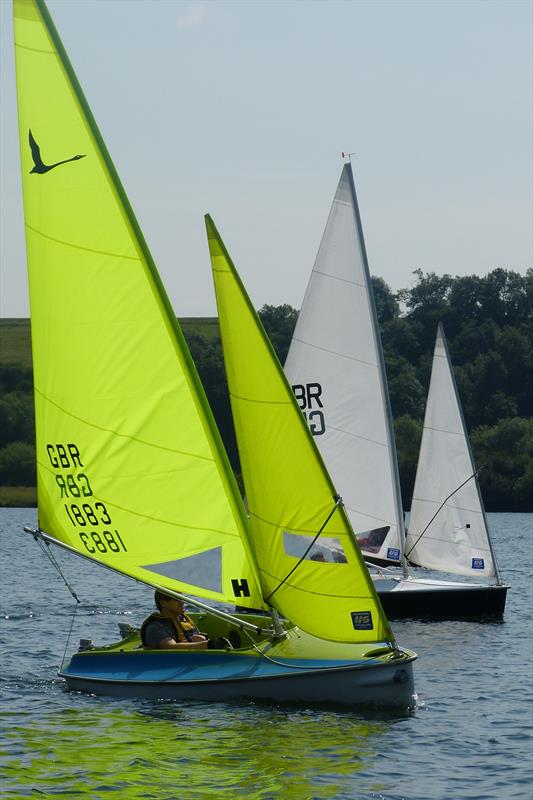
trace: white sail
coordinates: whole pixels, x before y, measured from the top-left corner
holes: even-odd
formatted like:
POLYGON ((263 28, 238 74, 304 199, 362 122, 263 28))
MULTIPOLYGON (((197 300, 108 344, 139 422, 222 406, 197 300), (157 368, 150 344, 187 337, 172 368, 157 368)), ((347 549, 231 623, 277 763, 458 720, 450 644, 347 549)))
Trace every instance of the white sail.
POLYGON ((403 516, 387 386, 373 296, 351 166, 345 163, 299 316, 285 366, 285 371, 312 432, 335 486, 342 497, 351 523, 364 553, 377 559, 399 561, 403 540, 403 516))
POLYGON ((443 329, 439 323, 435 346, 430 383, 408 532, 406 540, 405 553, 409 560, 417 565, 467 576, 491 577, 496 574, 495 565, 479 487, 443 329))

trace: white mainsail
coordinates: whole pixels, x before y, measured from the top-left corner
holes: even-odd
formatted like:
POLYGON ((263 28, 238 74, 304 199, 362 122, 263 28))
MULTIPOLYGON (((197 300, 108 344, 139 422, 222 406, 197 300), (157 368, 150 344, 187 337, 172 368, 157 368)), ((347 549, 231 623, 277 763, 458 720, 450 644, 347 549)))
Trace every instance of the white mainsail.
POLYGON ((385 368, 363 235, 351 165, 346 163, 343 169, 297 323, 285 365, 285 371, 333 481, 343 499, 345 507, 364 554, 377 560, 400 561, 404 537, 403 516, 396 454, 385 368))
POLYGON ((443 328, 439 322, 435 346, 430 383, 408 532, 406 540, 405 553, 409 560, 417 565, 467 576, 492 577, 497 573, 476 473, 443 328))

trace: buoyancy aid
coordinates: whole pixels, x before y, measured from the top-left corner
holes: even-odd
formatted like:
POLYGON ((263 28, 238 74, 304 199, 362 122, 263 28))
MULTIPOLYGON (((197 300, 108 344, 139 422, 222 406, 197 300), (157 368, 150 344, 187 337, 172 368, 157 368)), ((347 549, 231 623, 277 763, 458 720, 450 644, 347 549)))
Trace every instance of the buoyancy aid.
POLYGON ((164 620, 171 623, 175 633, 174 637, 177 642, 182 642, 191 641, 192 636, 199 633, 198 629, 187 615, 180 615, 178 620, 165 616, 158 612, 153 612, 142 624, 140 630, 141 641, 144 647, 148 647, 145 638, 145 632, 147 627, 151 622, 156 621, 164 620))

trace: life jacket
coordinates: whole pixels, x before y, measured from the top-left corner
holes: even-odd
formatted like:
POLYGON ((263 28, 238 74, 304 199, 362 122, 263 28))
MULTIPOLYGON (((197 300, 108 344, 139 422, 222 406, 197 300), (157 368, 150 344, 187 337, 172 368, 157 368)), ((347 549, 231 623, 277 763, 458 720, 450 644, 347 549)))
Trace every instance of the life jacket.
POLYGON ((177 621, 158 612, 153 612, 142 624, 140 630, 141 641, 144 647, 148 647, 145 638, 145 632, 148 625, 154 621, 165 620, 171 623, 175 632, 174 637, 176 641, 181 642, 191 641, 193 635, 200 633, 191 619, 186 615, 181 615, 177 621))

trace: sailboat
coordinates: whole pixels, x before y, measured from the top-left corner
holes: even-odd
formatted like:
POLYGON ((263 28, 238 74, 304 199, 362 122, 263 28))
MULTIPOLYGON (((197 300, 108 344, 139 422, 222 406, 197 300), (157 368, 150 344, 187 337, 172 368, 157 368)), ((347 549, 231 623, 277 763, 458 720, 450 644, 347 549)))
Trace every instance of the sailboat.
POLYGON ((442 323, 438 323, 431 375, 410 516, 405 545, 405 555, 413 565, 469 577, 473 575, 493 581, 491 585, 482 585, 475 596, 469 596, 471 604, 476 603, 480 614, 492 613, 503 614, 508 587, 501 581, 487 522, 479 483, 442 323))
MULTIPOLYGON (((482 584, 414 577, 405 555, 406 537, 393 425, 382 347, 352 168, 349 160, 344 165, 286 359, 285 371, 334 483, 343 498, 349 518, 367 563, 387 568, 373 572, 376 588, 389 618, 420 616, 442 618, 460 615, 465 617, 504 612, 501 603, 502 590, 482 584)), ((446 571, 454 572, 449 558, 446 571)), ((324 558, 335 559, 335 552, 324 558)), ((456 487, 462 482, 458 473, 456 487)))
MULTIPOLYGON (((398 647, 368 575, 343 527, 338 534, 351 562, 341 566, 353 576, 349 591, 330 598, 312 594, 305 586, 310 564, 274 551, 274 540, 258 545, 195 368, 146 243, 43 0, 14 0, 15 43, 22 177, 29 283, 34 374, 39 528, 29 531, 37 540, 51 544, 194 605, 198 625, 210 638, 227 637, 232 649, 186 650, 144 650, 137 629, 126 631, 119 641, 100 647, 82 640, 80 648, 58 671, 69 688, 102 695, 178 699, 227 700, 251 698, 280 701, 411 706, 414 701, 412 663, 417 655, 398 647), (238 606, 268 612, 271 617, 228 614, 220 605, 238 606)), ((331 497, 331 517, 343 518, 331 497)), ((291 453, 285 452, 286 469, 290 469, 291 453)))

